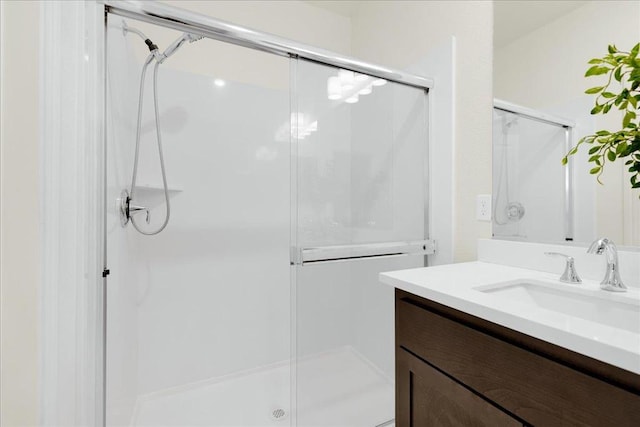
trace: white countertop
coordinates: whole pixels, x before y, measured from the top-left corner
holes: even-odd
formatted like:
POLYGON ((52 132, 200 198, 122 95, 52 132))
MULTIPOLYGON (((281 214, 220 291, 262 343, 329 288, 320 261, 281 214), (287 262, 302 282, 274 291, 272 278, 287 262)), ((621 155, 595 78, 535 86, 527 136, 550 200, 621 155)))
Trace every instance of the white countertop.
MULTIPOLYGON (((572 285, 561 283, 558 279, 559 275, 532 270, 484 262, 471 262, 380 273, 380 279, 383 283, 458 310, 607 363, 640 375, 640 334, 580 318, 522 303, 517 300, 506 300, 473 288, 522 279, 539 280, 558 285, 559 289, 563 287, 577 287, 588 290, 599 290, 599 282, 587 279, 581 285, 572 285)), ((640 301, 640 291, 631 288, 627 293, 619 294, 600 290, 602 298, 629 298, 640 301)), ((640 311, 637 319, 640 325, 640 311)))

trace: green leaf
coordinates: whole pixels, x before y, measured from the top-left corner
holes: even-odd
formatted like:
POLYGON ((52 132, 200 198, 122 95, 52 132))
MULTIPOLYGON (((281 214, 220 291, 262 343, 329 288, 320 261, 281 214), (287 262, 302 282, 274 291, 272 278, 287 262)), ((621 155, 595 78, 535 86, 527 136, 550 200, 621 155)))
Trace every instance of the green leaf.
POLYGON ((636 115, 633 111, 627 111, 623 119, 622 124, 623 127, 627 127, 632 119, 635 119, 636 115))
POLYGON ((588 63, 589 64, 600 64, 604 62, 603 60, 598 58, 593 58, 595 59, 591 59, 588 63))
POLYGON ((604 88, 604 86, 600 86, 598 87, 594 87, 590 88, 585 91, 586 94, 595 94, 601 92, 604 88))
POLYGON ((619 82, 621 81, 622 77, 622 67, 617 67, 614 73, 614 75, 615 79, 619 82))
POLYGON ((600 149, 600 147, 598 146, 594 146, 596 147, 592 147, 588 152, 589 155, 591 155, 599 151, 600 149))
POLYGON ((591 169, 589 173, 593 175, 593 174, 597 174, 599 171, 600 173, 601 167, 595 167, 591 169))
POLYGON ((562 165, 566 165, 568 163, 568 159, 565 155, 565 157, 563 157, 561 161, 562 165))
POLYGON ((603 107, 602 105, 596 105, 591 111, 590 113, 593 115, 600 113, 602 111, 603 107))
POLYGON ((608 47, 608 51, 611 55, 612 54, 617 52, 617 47, 616 49, 615 45, 609 45, 608 47))
POLYGON ((616 154, 620 155, 624 153, 627 150, 628 146, 627 142, 623 141, 616 146, 616 154))
POLYGON ((600 75, 608 73, 611 69, 605 66, 593 65, 595 66, 590 67, 585 74, 585 77, 600 75))
POLYGON ((640 43, 638 43, 631 49, 629 57, 635 58, 640 50, 640 43))
POLYGON ((609 131, 605 130, 599 130, 601 131, 597 131, 596 134, 598 136, 604 136, 611 135, 611 133, 609 131))
POLYGON ((614 162, 615 161, 617 157, 616 158, 616 153, 612 151, 610 151, 607 153, 607 157, 610 162, 614 162))
POLYGON ((605 98, 612 98, 616 97, 616 94, 609 92, 604 92, 600 95, 603 96, 605 98))

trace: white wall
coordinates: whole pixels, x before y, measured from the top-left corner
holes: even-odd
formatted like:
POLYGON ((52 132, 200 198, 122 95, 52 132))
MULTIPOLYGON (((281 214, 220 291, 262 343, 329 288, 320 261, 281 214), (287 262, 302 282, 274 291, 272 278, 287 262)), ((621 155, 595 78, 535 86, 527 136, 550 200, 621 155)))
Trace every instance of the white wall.
MULTIPOLYGON (((587 113, 573 118, 584 123, 588 120, 589 105, 593 105, 593 96, 583 94, 586 88, 598 85, 598 78, 583 79, 589 59, 605 55, 608 44, 615 44, 621 49, 629 49, 640 40, 640 3, 635 1, 592 1, 495 51, 494 74, 495 97, 521 105, 566 116, 568 111, 574 113, 579 105, 587 113)), ((622 244, 640 244, 633 237, 632 231, 628 218, 639 209, 638 192, 630 193, 628 177, 623 173, 622 162, 608 166, 602 179, 605 186, 596 185, 593 177, 588 175, 588 168, 584 167, 578 180, 594 184, 596 196, 596 229, 598 234, 605 235, 622 244), (625 202, 628 207, 623 211, 625 202)), ((621 120, 613 111, 606 116, 593 117, 595 129, 617 129, 621 120)), ((590 205, 583 210, 591 213, 594 209, 590 205)), ((584 158, 578 158, 578 162, 584 162, 584 158)))
POLYGON ((454 260, 465 261, 475 259, 477 238, 490 236, 490 223, 475 221, 475 202, 477 194, 488 194, 491 190, 491 125, 492 103, 492 3, 477 1, 429 1, 422 2, 400 1, 369 2, 352 17, 353 55, 362 59, 402 69, 418 64, 434 49, 439 47, 453 36, 456 40, 455 65, 455 103, 454 192, 454 260))
POLYGON ((2 203, 0 222, 1 245, 0 252, 0 344, 1 348, 0 383, 0 424, 7 426, 36 425, 38 421, 38 293, 40 252, 39 245, 39 125, 38 65, 39 61, 39 29, 40 5, 32 1, 10 2, 1 3, 1 90, 2 100, 0 124, 1 134, 0 165, 0 196, 2 203))

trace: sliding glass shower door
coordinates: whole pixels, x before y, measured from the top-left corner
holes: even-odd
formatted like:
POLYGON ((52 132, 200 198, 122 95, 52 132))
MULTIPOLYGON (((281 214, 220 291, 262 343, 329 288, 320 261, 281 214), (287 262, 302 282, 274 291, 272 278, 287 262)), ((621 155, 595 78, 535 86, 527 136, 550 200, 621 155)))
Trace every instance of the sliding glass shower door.
MULTIPOLYGON (((172 212, 167 228, 156 236, 144 236, 128 225, 123 228, 116 204, 122 190, 130 187, 134 154, 140 74, 148 51, 143 41, 125 27, 141 30, 162 49, 181 36, 180 32, 110 15, 107 29, 108 61, 108 233, 107 238, 109 275, 107 289, 106 419, 108 426, 245 426, 290 425, 290 277, 289 206, 290 152, 289 59, 207 39, 186 44, 159 67, 157 91, 160 123, 172 212)), ((150 224, 145 223, 145 213, 137 213, 137 224, 144 229, 154 230, 163 222, 166 211, 157 151, 151 78, 147 78, 141 127, 141 148, 135 204, 150 208, 150 224)))
POLYGON ((299 426, 333 426, 370 427, 393 424, 394 414, 394 290, 378 281, 378 273, 385 271, 424 266, 425 256, 432 250, 427 234, 428 98, 424 90, 349 71, 304 60, 295 60, 292 77, 296 90, 292 92, 294 171, 293 199, 295 287, 295 350, 297 358, 295 373, 297 422, 299 426))
POLYGON ((423 266, 434 246, 428 239, 428 99, 425 90, 293 57, 278 56, 208 39, 192 40, 159 65, 156 89, 147 78, 140 119, 138 115, 140 75, 149 51, 136 30, 163 48, 184 36, 172 29, 107 15, 107 264, 110 271, 106 293, 106 425, 111 426, 313 426, 368 427, 392 425, 394 416, 394 297, 392 288, 379 284, 379 272, 423 266), (153 237, 141 234, 120 214, 124 190, 135 193, 130 205, 141 208, 134 218, 141 231, 156 230, 168 214, 159 159, 156 120, 158 118, 172 212, 167 227, 153 237), (137 183, 131 186, 138 127, 141 135, 137 183))

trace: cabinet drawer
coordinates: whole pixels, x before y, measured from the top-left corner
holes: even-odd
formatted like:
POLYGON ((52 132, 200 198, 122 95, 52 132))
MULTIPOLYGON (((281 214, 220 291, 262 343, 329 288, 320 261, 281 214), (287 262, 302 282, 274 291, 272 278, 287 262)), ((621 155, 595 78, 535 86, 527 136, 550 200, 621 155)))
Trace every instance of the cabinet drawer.
POLYGON ((521 423, 471 391, 419 359, 403 350, 397 352, 396 364, 397 362, 396 378, 398 389, 397 427, 522 427, 521 423))
POLYGON ((406 300, 398 299, 396 303, 396 337, 398 346, 411 352, 511 413, 531 424, 543 426, 640 426, 640 396, 499 339, 465 324, 450 319, 406 300))

